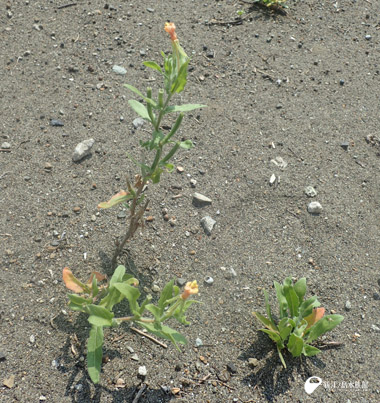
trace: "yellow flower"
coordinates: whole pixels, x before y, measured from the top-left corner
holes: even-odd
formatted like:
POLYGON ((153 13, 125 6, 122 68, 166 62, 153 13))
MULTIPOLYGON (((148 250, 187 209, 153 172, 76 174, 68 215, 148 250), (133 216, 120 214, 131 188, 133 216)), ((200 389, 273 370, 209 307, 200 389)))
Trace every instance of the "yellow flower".
POLYGON ((185 300, 191 295, 194 295, 198 293, 198 285, 196 280, 192 281, 194 282, 188 282, 185 286, 184 291, 181 296, 182 299, 185 300))
POLYGON ((176 28, 174 23, 170 22, 166 22, 165 25, 165 31, 169 33, 172 41, 174 41, 178 39, 175 31, 176 28))

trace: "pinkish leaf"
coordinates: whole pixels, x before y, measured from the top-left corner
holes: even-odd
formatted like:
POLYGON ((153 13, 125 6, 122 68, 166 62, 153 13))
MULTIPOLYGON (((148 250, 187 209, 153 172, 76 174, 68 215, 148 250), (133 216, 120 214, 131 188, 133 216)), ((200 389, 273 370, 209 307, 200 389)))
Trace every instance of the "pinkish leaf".
POLYGON ((114 195, 110 200, 106 202, 102 202, 98 204, 98 208, 101 208, 106 209, 118 204, 125 202, 131 198, 131 195, 125 191, 123 190, 121 190, 121 191, 114 195))
POLYGON ((304 318, 307 322, 308 324, 307 329, 309 328, 319 321, 323 317, 325 312, 325 308, 321 307, 317 308, 313 308, 313 312, 308 316, 304 318))
POLYGON ((87 283, 87 284, 91 286, 94 275, 99 283, 100 282, 108 278, 107 277, 107 276, 100 273, 96 271, 95 271, 93 272, 92 272, 90 277, 87 283))
POLYGON ((84 291, 83 286, 82 288, 82 283, 76 278, 68 267, 63 268, 63 280, 67 288, 77 293, 83 293, 84 291))

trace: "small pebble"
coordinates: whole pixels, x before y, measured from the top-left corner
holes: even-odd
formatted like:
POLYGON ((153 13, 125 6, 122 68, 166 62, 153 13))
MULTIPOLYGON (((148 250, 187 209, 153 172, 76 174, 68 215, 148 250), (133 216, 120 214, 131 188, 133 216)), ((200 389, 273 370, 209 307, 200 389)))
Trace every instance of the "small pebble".
POLYGON ((177 170, 178 173, 183 173, 184 172, 184 168, 181 166, 177 166, 176 170, 177 170))
POLYGON ((372 38, 372 36, 368 34, 368 35, 365 36, 366 41, 367 40, 371 40, 372 38))
POLYGON ((350 311, 352 306, 351 307, 351 303, 348 299, 345 304, 345 309, 346 311, 350 311))
POLYGON ((201 224, 203 228, 205 233, 210 236, 214 226, 216 223, 216 221, 209 216, 206 216, 201 219, 201 224))
POLYGON ((182 287, 186 284, 186 280, 183 278, 177 278, 176 283, 177 281, 177 285, 180 287, 182 287))
POLYGON ((132 123, 135 129, 137 129, 143 126, 145 122, 141 117, 137 117, 139 118, 135 118, 132 123))
POLYGON ((234 374, 237 373, 237 369, 234 363, 230 362, 227 365, 227 369, 229 372, 234 374))
POLYGON ((141 377, 145 377, 147 375, 147 371, 146 366, 139 366, 138 371, 138 375, 141 377))
POLYGON ((72 158, 73 162, 78 162, 91 153, 91 150, 95 142, 95 140, 91 138, 83 141, 77 145, 73 153, 72 158))
POLYGON ((161 291, 159 286, 156 284, 155 283, 152 287, 152 291, 156 293, 159 293, 161 291))
POLYGON ((315 197, 317 194, 317 192, 314 187, 310 186, 308 186, 304 189, 304 193, 309 197, 315 197))
POLYGON ((128 72, 127 71, 124 67, 116 65, 115 64, 112 68, 113 72, 115 72, 115 73, 120 75, 124 75, 128 72))
POLYGON ((375 331, 376 332, 380 332, 380 328, 377 326, 373 324, 372 326, 371 324, 371 329, 375 331))
POLYGON ((117 216, 117 218, 122 219, 126 218, 127 215, 125 211, 120 211, 117 216))
POLYGON ((133 354, 131 357, 131 359, 135 361, 139 361, 139 358, 137 354, 133 354))
POLYGON ((2 351, 0 351, 0 362, 6 360, 6 354, 2 351))
POLYGON ((341 147, 346 151, 348 150, 349 146, 349 142, 346 141, 341 143, 341 147))
POLYGON ((126 348, 132 355, 134 353, 134 349, 130 346, 127 345, 126 348))
POLYGON ((203 346, 203 342, 200 338, 196 338, 195 342, 195 346, 198 347, 199 347, 203 346))
POLYGON ((50 121, 50 125, 56 127, 60 127, 64 126, 64 124, 61 120, 53 119, 50 121))
POLYGON ((7 150, 11 148, 11 147, 10 143, 6 142, 4 142, 2 143, 0 148, 4 150, 7 150))
POLYGON ((321 213, 323 209, 320 203, 315 201, 314 201, 310 203, 309 204, 307 208, 307 209, 310 214, 315 214, 317 215, 321 213))
POLYGON ((256 367, 259 363, 259 360, 255 358, 249 358, 248 360, 248 364, 252 367, 256 367))
POLYGON ((194 193, 192 203, 193 201, 193 205, 197 207, 201 207, 206 206, 212 204, 212 200, 209 198, 199 193, 194 193))
POLYGON ((30 343, 33 344, 35 343, 35 336, 33 335, 31 335, 29 339, 30 343))
POLYGON ((197 181, 196 180, 192 178, 191 180, 190 178, 190 183, 192 188, 195 188, 197 183, 197 181))
POLYGON ((204 280, 204 282, 208 285, 212 285, 214 283, 214 279, 210 276, 206 276, 204 280))
POLYGON ((378 293, 374 293, 373 295, 373 299, 376 300, 380 300, 380 294, 378 293))

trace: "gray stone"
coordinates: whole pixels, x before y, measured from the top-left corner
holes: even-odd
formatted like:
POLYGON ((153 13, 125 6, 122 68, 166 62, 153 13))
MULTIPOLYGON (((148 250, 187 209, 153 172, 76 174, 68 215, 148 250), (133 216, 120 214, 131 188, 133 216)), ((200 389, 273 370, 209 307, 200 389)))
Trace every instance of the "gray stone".
POLYGON ((135 361, 139 361, 139 358, 137 354, 133 354, 131 357, 131 359, 135 361))
POLYGON ((72 159, 74 162, 78 162, 91 153, 91 149, 93 146, 95 142, 95 140, 91 138, 92 139, 89 139, 85 140, 77 145, 75 149, 73 154, 72 159))
POLYGON ((308 187, 305 187, 304 192, 308 197, 315 197, 317 194, 317 192, 314 187, 310 186, 306 186, 308 187))
POLYGON ((56 119, 52 119, 50 122, 51 126, 60 127, 64 126, 64 123, 61 121, 56 119))
POLYGON ((186 283, 186 279, 182 278, 177 278, 177 280, 176 281, 178 286, 181 287, 185 285, 186 283))
POLYGON ((127 71, 124 67, 116 65, 115 64, 112 68, 113 72, 115 72, 115 73, 120 75, 124 75, 128 72, 127 71))
POLYGON ((216 224, 216 221, 209 216, 206 216, 201 219, 201 224, 204 230, 204 231, 207 235, 211 235, 211 233, 215 224, 216 224))
POLYGON ((213 201, 209 198, 199 193, 194 193, 193 198, 193 205, 197 207, 203 207, 211 204, 212 202, 213 201))
POLYGON ((145 122, 141 117, 137 117, 139 118, 134 119, 132 123, 135 129, 137 129, 143 126, 145 122))
POLYGON ((307 209, 310 214, 316 214, 316 215, 321 213, 323 209, 320 203, 315 201, 311 202, 310 202, 307 209))
POLYGON ((350 311, 352 306, 351 307, 351 303, 348 299, 345 304, 345 309, 346 311, 350 311))
POLYGON ((380 332, 380 328, 377 326, 373 324, 372 326, 371 324, 371 329, 375 331, 376 332, 380 332))

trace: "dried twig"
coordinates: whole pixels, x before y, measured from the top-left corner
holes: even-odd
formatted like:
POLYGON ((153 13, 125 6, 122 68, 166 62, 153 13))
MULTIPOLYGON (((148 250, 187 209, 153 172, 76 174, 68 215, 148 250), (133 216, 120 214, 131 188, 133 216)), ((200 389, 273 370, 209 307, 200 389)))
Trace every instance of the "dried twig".
POLYGON ((140 399, 145 390, 146 390, 147 386, 144 382, 140 389, 133 400, 132 403, 138 403, 138 402, 140 399))
POLYGON ((148 334, 143 332, 136 328, 132 327, 130 327, 130 329, 143 336, 149 339, 155 343, 159 345, 164 348, 167 348, 167 345, 161 342, 148 334))
POLYGON ((76 6, 78 4, 76 3, 68 3, 70 4, 61 5, 63 6, 58 6, 57 9, 62 9, 67 8, 72 6, 76 6))

